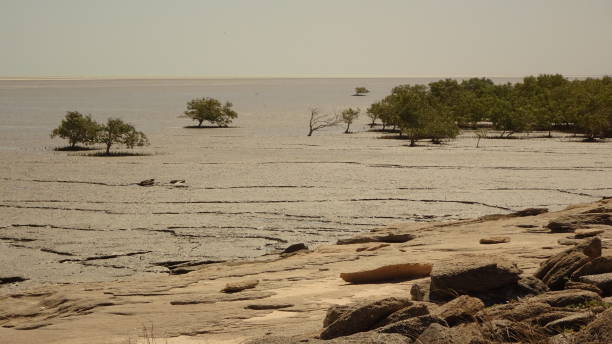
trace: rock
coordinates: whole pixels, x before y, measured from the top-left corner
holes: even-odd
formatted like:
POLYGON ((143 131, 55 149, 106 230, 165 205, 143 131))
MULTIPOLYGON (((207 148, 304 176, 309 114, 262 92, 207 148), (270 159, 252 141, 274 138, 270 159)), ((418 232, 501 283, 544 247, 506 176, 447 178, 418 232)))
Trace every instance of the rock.
POLYGON ((424 303, 420 303, 418 304, 414 304, 410 306, 401 309, 393 313, 375 327, 381 327, 393 323, 411 318, 420 316, 430 314, 430 306, 424 303))
POLYGON ((351 283, 371 283, 395 280, 405 280, 426 277, 430 275, 432 268, 432 264, 409 263, 404 264, 396 264, 384 266, 370 270, 365 270, 348 273, 341 273, 340 276, 344 281, 351 283))
POLYGON ((436 309, 432 314, 444 320, 450 326, 454 326, 460 323, 470 322, 474 321, 474 315, 485 307, 483 302, 479 299, 465 295, 463 295, 443 305, 436 309))
POLYGON ((321 340, 304 336, 288 337, 268 336, 246 342, 246 344, 329 344, 412 344, 411 340, 401 335, 395 334, 383 334, 375 332, 362 332, 347 336, 341 337, 331 340, 321 340))
POLYGON ((480 239, 480 244, 496 244, 507 243, 511 241, 512 240, 508 237, 490 237, 488 238, 484 238, 480 239))
POLYGON ((584 328, 579 331, 575 336, 575 343, 585 344, 588 343, 596 344, 597 343, 609 343, 610 338, 612 338, 612 308, 608 308, 607 310, 599 314, 594 321, 593 321, 584 328))
POLYGON ((323 326, 324 328, 329 326, 330 324, 334 322, 344 314, 355 309, 356 307, 354 304, 352 305, 334 305, 328 308, 327 313, 326 311, 326 316, 324 319, 323 326))
POLYGON ((580 240, 578 239, 564 239, 562 238, 557 241, 559 245, 568 246, 574 246, 580 243, 580 240))
POLYGON ((292 304, 253 304, 245 306, 245 309, 258 310, 267 310, 280 309, 292 307, 295 306, 292 304))
POLYGON ((591 284, 595 286, 601 290, 604 296, 612 296, 612 272, 608 273, 593 275, 589 275, 581 276, 579 279, 580 282, 591 284))
POLYGON ((454 257, 450 260, 435 265, 431 273, 431 298, 438 299, 446 299, 458 295, 471 293, 485 291, 516 283, 519 279, 519 275, 522 271, 513 263, 509 261, 495 256, 475 255, 460 255, 454 257))
POLYGON ((414 343, 423 344, 471 344, 484 343, 484 339, 478 327, 473 324, 467 324, 451 328, 433 322, 415 341, 414 343))
POLYGON ((572 274, 572 278, 576 279, 581 276, 588 275, 593 275, 607 273, 612 272, 612 256, 602 256, 594 259, 584 265, 577 270, 572 274))
POLYGON ((592 312, 581 312, 583 313, 578 313, 550 322, 546 324, 545 329, 549 332, 554 334, 563 332, 565 330, 578 330, 589 323, 594 320, 595 316, 592 312))
POLYGON ((524 322, 530 324, 534 326, 536 325, 542 327, 549 323, 575 314, 576 313, 572 311, 568 311, 558 310, 555 307, 552 311, 543 313, 533 317, 525 320, 524 322))
POLYGON ((320 336, 321 339, 332 339, 338 337, 350 335, 358 332, 362 332, 370 330, 388 316, 393 313, 412 304, 410 300, 406 298, 398 298, 392 297, 364 304, 344 313, 336 320, 327 326, 322 332, 320 336))
POLYGON ((217 294, 205 296, 185 298, 170 301, 170 305, 180 305, 203 304, 211 304, 219 302, 230 302, 237 301, 254 300, 267 298, 272 296, 277 293, 271 292, 246 291, 241 293, 225 294, 219 295, 217 294))
POLYGON ((431 324, 436 323, 446 326, 446 323, 441 319, 437 317, 429 315, 425 315, 417 317, 408 319, 390 324, 377 330, 380 333, 395 333, 400 334, 414 340, 420 336, 431 324))
POLYGON ((563 307, 575 305, 582 305, 588 302, 601 302, 601 297, 596 293, 590 291, 575 289, 567 289, 569 290, 553 291, 549 292, 533 297, 528 300, 531 302, 539 302, 546 303, 554 307, 563 307))
POLYGON ((302 250, 308 250, 308 247, 303 243, 296 243, 298 244, 293 244, 284 249, 281 253, 282 254, 286 254, 296 252, 302 250))
POLYGON ((17 276, 0 276, 0 284, 8 284, 22 282, 28 280, 28 279, 23 277, 17 276))
POLYGON ((536 301, 532 299, 527 299, 526 301, 520 302, 516 302, 488 307, 478 312, 475 316, 479 321, 484 322, 494 319, 503 319, 518 322, 535 317, 546 312, 550 312, 555 309, 547 303, 536 301))
POLYGON ((602 295, 603 294, 602 290, 593 284, 586 283, 582 282, 568 281, 565 285, 564 289, 575 289, 591 291, 597 293, 598 295, 602 295))
POLYGON ((155 183, 155 179, 145 179, 147 180, 143 180, 138 183, 137 184, 137 185, 142 186, 153 186, 155 183))
POLYGON ((429 285, 430 281, 427 281, 427 283, 414 283, 411 287, 410 293, 413 301, 428 301, 429 299, 429 285))
POLYGON ((583 214, 579 214, 563 216, 550 221, 546 227, 550 229, 554 233, 572 232, 579 228, 583 228, 589 225, 599 224, 606 225, 612 225, 612 216, 608 213, 587 213, 583 214))
POLYGON ((561 289, 564 285, 566 280, 576 271, 592 259, 601 255, 601 239, 594 237, 583 241, 579 244, 556 255, 544 262, 534 275, 536 277, 540 279, 551 289, 556 290, 561 289))
POLYGON ((168 183, 173 184, 183 184, 187 181, 183 180, 181 180, 175 179, 177 180, 172 180, 168 183))
POLYGON ((538 343, 546 336, 542 333, 534 333, 533 329, 522 323, 501 319, 494 319, 484 325, 483 330, 484 337, 495 343, 504 342, 515 342, 538 343))
POLYGON ((247 280, 243 281, 240 281, 231 283, 227 283, 224 289, 221 290, 222 292, 227 293, 233 293, 243 291, 243 290, 255 288, 259 283, 259 280, 247 280))
POLYGON ((528 208, 512 213, 511 215, 516 217, 520 217, 533 216, 548 212, 549 210, 546 208, 528 208))
POLYGON ((375 234, 358 236, 346 239, 341 239, 337 241, 337 245, 342 245, 362 243, 376 242, 391 243, 403 243, 414 239, 416 237, 412 234, 404 233, 383 233, 379 234, 375 234))
POLYGON ((601 229, 577 229, 574 233, 574 238, 579 239, 595 236, 599 234, 604 233, 605 230, 601 229))

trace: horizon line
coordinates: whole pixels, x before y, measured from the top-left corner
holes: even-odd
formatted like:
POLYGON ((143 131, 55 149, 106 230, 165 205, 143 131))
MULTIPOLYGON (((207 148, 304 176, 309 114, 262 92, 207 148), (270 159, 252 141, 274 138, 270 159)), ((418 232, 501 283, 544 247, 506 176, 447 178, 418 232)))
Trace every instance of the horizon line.
POLYGON ((551 74, 560 74, 565 77, 574 78, 601 77, 611 75, 606 73, 598 74, 573 74, 551 73, 539 73, 538 74, 512 75, 463 74, 451 75, 386 75, 364 74, 297 74, 275 75, 203 75, 191 76, 169 75, 157 75, 109 76, 0 76, 0 81, 34 81, 39 80, 62 81, 91 80, 209 80, 254 79, 327 79, 388 79, 411 78, 475 78, 479 77, 490 78, 521 78, 532 75, 551 74))

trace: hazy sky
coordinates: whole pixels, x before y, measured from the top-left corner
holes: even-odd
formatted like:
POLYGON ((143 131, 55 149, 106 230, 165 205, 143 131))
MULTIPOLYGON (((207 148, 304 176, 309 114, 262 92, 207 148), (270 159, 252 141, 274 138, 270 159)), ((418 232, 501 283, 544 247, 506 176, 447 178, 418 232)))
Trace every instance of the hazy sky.
POLYGON ((612 74, 612 0, 450 0, 444 1, 376 0, 129 0, 0 0, 0 76, 187 76, 244 76, 335 75, 431 76, 499 75, 518 76, 541 73, 561 73, 569 75, 593 75, 612 74))

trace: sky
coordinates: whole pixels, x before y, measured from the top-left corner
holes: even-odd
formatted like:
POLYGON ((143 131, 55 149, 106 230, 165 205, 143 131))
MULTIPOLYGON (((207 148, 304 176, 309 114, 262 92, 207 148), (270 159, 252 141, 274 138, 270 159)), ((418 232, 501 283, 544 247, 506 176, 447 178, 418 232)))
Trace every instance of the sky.
POLYGON ((530 74, 559 73, 570 76, 612 75, 612 0, 606 0, 316 0, 0 0, 0 77, 220 77, 362 76, 522 76, 530 74))

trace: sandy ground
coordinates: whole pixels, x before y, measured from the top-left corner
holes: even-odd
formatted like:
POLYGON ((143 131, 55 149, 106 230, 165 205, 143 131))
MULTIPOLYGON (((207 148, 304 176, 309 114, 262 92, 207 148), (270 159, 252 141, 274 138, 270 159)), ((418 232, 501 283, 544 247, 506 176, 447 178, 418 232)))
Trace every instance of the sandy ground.
MULTIPOLYGON (((417 239, 368 251, 361 249, 375 247, 379 244, 323 245, 310 252, 303 251, 288 257, 270 256, 249 262, 222 263, 200 266, 193 272, 181 275, 131 279, 126 281, 87 283, 53 286, 0 296, 0 337, 3 343, 69 343, 134 343, 144 341, 143 328, 161 343, 239 343, 249 338, 269 335, 315 333, 320 330, 325 311, 330 305, 388 296, 408 296, 412 281, 357 285, 347 284, 339 278, 339 273, 399 263, 426 262, 435 264, 454 255, 466 253, 491 254, 512 259, 527 274, 532 273, 541 261, 565 248, 557 242, 573 234, 565 233, 552 234, 543 228, 551 219, 600 207, 611 208, 612 199, 589 204, 577 205, 561 212, 525 217, 509 217, 491 220, 466 220, 455 223, 411 224, 398 225, 381 229, 386 232, 415 234, 417 239), (256 288, 234 294, 220 293, 226 283, 257 278, 260 282, 256 288), (478 240, 484 236, 506 236, 512 238, 510 243, 494 245, 481 245, 478 240), (274 310, 251 310, 244 307, 255 305, 288 304, 285 308, 274 310)), ((602 235, 605 256, 611 254, 612 233, 608 225, 602 235)))
POLYGON ((277 251, 293 243, 304 242, 310 247, 332 243, 341 238, 395 223, 456 220, 532 207, 547 207, 555 211, 573 203, 593 201, 611 192, 612 146, 608 143, 583 143, 567 138, 512 140, 484 140, 476 150, 476 140, 469 133, 446 145, 424 145, 410 149, 404 141, 377 139, 381 133, 364 132, 348 135, 329 132, 312 136, 252 136, 251 128, 205 129, 168 128, 151 136, 152 146, 138 151, 153 154, 148 156, 102 158, 51 150, 60 140, 40 139, 37 145, 46 149, 18 150, 0 150, 0 258, 2 275, 23 276, 28 281, 0 288, 13 291, 45 284, 104 281, 139 277, 156 277, 169 272, 163 263, 249 259, 277 251), (159 184, 142 188, 134 183, 153 177, 159 184), (187 187, 176 187, 167 183, 174 179, 185 179, 187 187))

